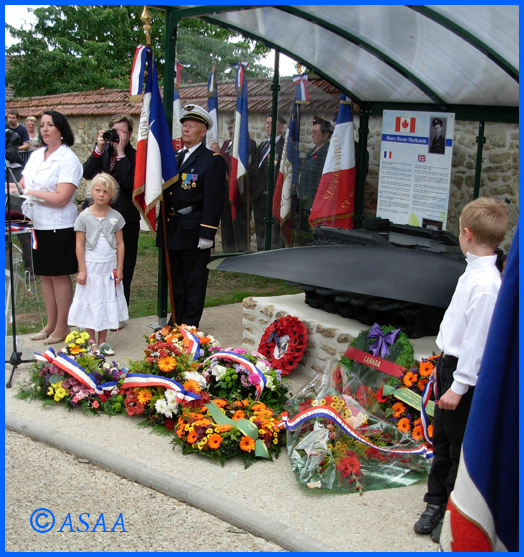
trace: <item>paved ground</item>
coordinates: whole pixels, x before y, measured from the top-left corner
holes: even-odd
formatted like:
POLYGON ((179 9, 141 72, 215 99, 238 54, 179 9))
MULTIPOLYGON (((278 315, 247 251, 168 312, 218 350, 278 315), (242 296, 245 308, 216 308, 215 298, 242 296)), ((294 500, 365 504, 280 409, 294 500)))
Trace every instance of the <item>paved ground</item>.
MULTIPOLYGON (((6 443, 6 551, 90 550, 95 551, 206 551, 210 547, 216 551, 277 551, 281 548, 296 551, 436 551, 436 546, 429 538, 416 535, 411 527, 423 508, 424 483, 404 488, 365 492, 363 496, 314 491, 301 487, 293 475, 286 452, 275 462, 260 461, 246 470, 241 461, 230 461, 223 467, 197 455, 183 456, 179 448, 174 449, 167 438, 153 435, 150 430, 135 427, 139 420, 125 416, 85 416, 79 411, 69 412, 60 406, 43 407, 39 402, 28 403, 14 399, 14 389, 6 389, 6 428, 45 443, 37 443, 14 433, 8 433, 6 443), (37 535, 30 527, 29 518, 34 510, 43 507, 56 512, 57 523, 71 513, 74 527, 85 528, 77 519, 80 512, 90 512, 90 523, 104 513, 107 531, 112 528, 120 512, 133 535, 98 532, 82 537, 55 532, 37 535), (198 511, 178 501, 183 501, 206 512, 198 511)), ((225 346, 240 346, 242 342, 242 305, 205 309, 200 329, 214 336, 225 346)), ((142 358, 144 346, 143 336, 150 333, 149 325, 155 317, 131 320, 120 333, 110 333, 109 340, 116 352, 115 359, 122 363, 127 358, 142 358)), ((26 358, 33 350, 41 351, 45 345, 22 337, 22 348, 26 358)), ((23 366, 15 372, 15 385, 26 378, 27 373, 23 366)))

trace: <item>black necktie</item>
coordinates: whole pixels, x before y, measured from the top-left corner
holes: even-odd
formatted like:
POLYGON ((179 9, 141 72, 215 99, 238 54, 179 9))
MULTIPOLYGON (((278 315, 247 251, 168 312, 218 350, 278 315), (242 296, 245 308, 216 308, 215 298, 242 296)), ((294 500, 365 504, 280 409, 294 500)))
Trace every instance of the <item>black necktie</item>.
POLYGON ((185 156, 188 151, 188 149, 187 148, 183 148, 179 155, 178 161, 177 162, 178 166, 181 166, 183 163, 185 156))

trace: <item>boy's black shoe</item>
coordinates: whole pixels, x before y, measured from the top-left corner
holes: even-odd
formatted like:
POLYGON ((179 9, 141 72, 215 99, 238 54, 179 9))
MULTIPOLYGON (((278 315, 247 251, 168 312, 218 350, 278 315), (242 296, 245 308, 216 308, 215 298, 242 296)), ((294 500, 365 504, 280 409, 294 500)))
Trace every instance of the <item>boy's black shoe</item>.
POLYGON ((438 505, 428 503, 426 509, 422 513, 414 526, 414 531, 417 533, 426 535, 432 533, 443 517, 445 512, 446 504, 438 505))
POLYGON ((441 531, 442 531, 443 523, 444 518, 442 518, 438 524, 433 530, 431 533, 431 538, 433 542, 438 543, 439 543, 440 539, 441 531))

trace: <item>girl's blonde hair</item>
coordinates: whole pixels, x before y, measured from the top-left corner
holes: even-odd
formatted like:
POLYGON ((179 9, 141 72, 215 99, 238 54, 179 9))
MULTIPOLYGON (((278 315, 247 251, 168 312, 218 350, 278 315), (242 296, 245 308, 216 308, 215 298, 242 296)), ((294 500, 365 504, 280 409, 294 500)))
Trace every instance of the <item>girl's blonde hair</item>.
POLYGON ((94 176, 91 181, 90 188, 90 196, 92 197, 93 188, 97 184, 101 184, 111 197, 111 202, 114 202, 118 198, 119 187, 116 181, 110 174, 102 172, 94 176))

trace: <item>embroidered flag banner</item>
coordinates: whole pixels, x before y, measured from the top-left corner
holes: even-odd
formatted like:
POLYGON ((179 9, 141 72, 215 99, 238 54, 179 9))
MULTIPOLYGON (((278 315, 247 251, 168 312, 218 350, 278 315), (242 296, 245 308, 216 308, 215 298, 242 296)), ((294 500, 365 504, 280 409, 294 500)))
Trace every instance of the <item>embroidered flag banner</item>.
POLYGON ((208 103, 207 108, 212 121, 212 127, 206 132, 206 144, 209 149, 211 149, 210 144, 212 142, 218 143, 218 94, 215 71, 215 67, 213 64, 213 71, 211 71, 208 80, 208 103))
POLYGON ((172 144, 171 137, 164 111, 159 89, 157 73, 152 50, 147 46, 146 61, 148 72, 138 132, 135 178, 133 193, 133 202, 146 221, 151 231, 156 232, 156 206, 162 195, 163 190, 175 182, 178 177, 178 169, 172 144))
POLYGON ((356 175, 353 121, 350 102, 343 93, 340 102, 340 108, 334 132, 332 136, 323 172, 311 211, 309 222, 312 228, 318 225, 323 225, 345 229, 353 229, 356 175))
POLYGON ((248 126, 248 110, 247 87, 247 80, 245 76, 245 71, 249 65, 247 62, 233 64, 237 71, 236 77, 237 103, 235 115, 235 124, 229 180, 229 199, 231 203, 232 218, 235 219, 237 210, 242 206, 242 193, 239 180, 247 174, 248 163, 251 147, 248 126))
POLYGON ((274 192, 272 208, 273 216, 280 220, 282 235, 288 247, 293 245, 292 198, 292 189, 298 176, 299 160, 299 147, 301 106, 309 103, 309 97, 307 89, 308 73, 293 76, 296 88, 291 115, 274 192))
POLYGON ((184 146, 182 136, 182 127, 180 121, 182 110, 179 94, 181 75, 181 71, 185 66, 176 59, 175 66, 175 83, 173 97, 173 110, 172 133, 172 144, 175 151, 180 149, 184 146))
POLYGON ((440 541, 443 550, 456 552, 501 551, 519 552, 519 445, 516 425, 519 419, 519 374, 520 366, 518 333, 519 327, 519 226, 517 225, 509 253, 506 267, 492 318, 481 366, 464 437, 456 482, 448 501, 440 541))

